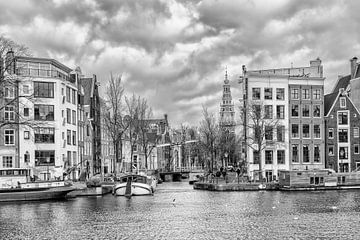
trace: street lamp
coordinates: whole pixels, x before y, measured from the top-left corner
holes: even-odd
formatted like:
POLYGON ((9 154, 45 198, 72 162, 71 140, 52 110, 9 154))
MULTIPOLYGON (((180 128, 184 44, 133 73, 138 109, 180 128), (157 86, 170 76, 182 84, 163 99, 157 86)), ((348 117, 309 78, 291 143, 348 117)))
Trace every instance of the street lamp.
POLYGON ((50 157, 46 157, 47 169, 47 181, 49 181, 49 171, 50 157))
POLYGON ((224 163, 225 166, 223 167, 227 167, 228 165, 228 161, 227 160, 228 156, 228 152, 226 152, 224 153, 225 161, 225 165, 224 163))

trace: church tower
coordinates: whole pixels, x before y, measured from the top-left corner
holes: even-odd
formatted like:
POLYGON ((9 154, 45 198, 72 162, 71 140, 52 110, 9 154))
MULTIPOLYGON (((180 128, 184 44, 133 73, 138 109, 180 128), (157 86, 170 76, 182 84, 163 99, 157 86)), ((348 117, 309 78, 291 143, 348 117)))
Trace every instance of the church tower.
POLYGON ((220 105, 220 127, 224 130, 228 130, 230 134, 231 133, 235 134, 235 113, 234 104, 232 100, 230 85, 228 78, 227 69, 226 69, 224 82, 223 86, 223 90, 222 101, 220 105))

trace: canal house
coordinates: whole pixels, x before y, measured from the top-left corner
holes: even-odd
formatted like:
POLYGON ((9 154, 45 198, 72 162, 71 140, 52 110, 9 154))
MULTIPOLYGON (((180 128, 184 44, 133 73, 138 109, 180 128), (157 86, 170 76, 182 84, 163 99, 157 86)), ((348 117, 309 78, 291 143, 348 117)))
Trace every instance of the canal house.
POLYGON ((333 169, 337 172, 350 172, 360 167, 360 139, 359 135, 360 119, 360 114, 359 110, 360 104, 360 71, 359 64, 355 62, 358 59, 354 57, 350 60, 351 74, 339 78, 331 93, 326 95, 324 99, 325 123, 326 163, 325 167, 333 169))

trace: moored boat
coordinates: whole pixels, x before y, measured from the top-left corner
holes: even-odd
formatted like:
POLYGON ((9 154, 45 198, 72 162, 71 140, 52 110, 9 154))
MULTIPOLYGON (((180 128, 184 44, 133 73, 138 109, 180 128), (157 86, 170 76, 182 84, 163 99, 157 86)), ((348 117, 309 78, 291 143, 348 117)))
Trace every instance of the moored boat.
POLYGON ((66 182, 62 181, 38 181, 30 182, 28 181, 29 177, 30 169, 14 168, 8 168, 6 169, 0 169, 0 202, 22 201, 39 200, 60 199, 64 199, 69 192, 75 190, 71 183, 66 182))
POLYGON ((118 184, 115 184, 114 188, 113 193, 118 196, 124 196, 129 197, 134 196, 149 195, 153 195, 154 192, 156 187, 156 178, 152 176, 146 176, 134 174, 130 174, 121 177, 118 184))
POLYGON ((283 170, 279 172, 279 190, 294 190, 298 191, 305 190, 331 190, 354 189, 360 189, 360 171, 350 172, 345 172, 337 173, 331 169, 315 169, 313 170, 283 170))

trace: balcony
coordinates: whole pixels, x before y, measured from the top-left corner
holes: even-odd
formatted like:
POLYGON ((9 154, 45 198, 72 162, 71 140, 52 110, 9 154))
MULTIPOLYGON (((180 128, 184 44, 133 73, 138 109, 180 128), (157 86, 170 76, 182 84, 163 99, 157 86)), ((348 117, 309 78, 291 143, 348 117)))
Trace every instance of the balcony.
POLYGON ((75 79, 70 77, 67 75, 59 71, 55 70, 36 69, 28 68, 20 68, 16 69, 16 74, 20 76, 25 76, 42 77, 46 77, 57 78, 72 82, 73 83, 75 83, 75 79))

